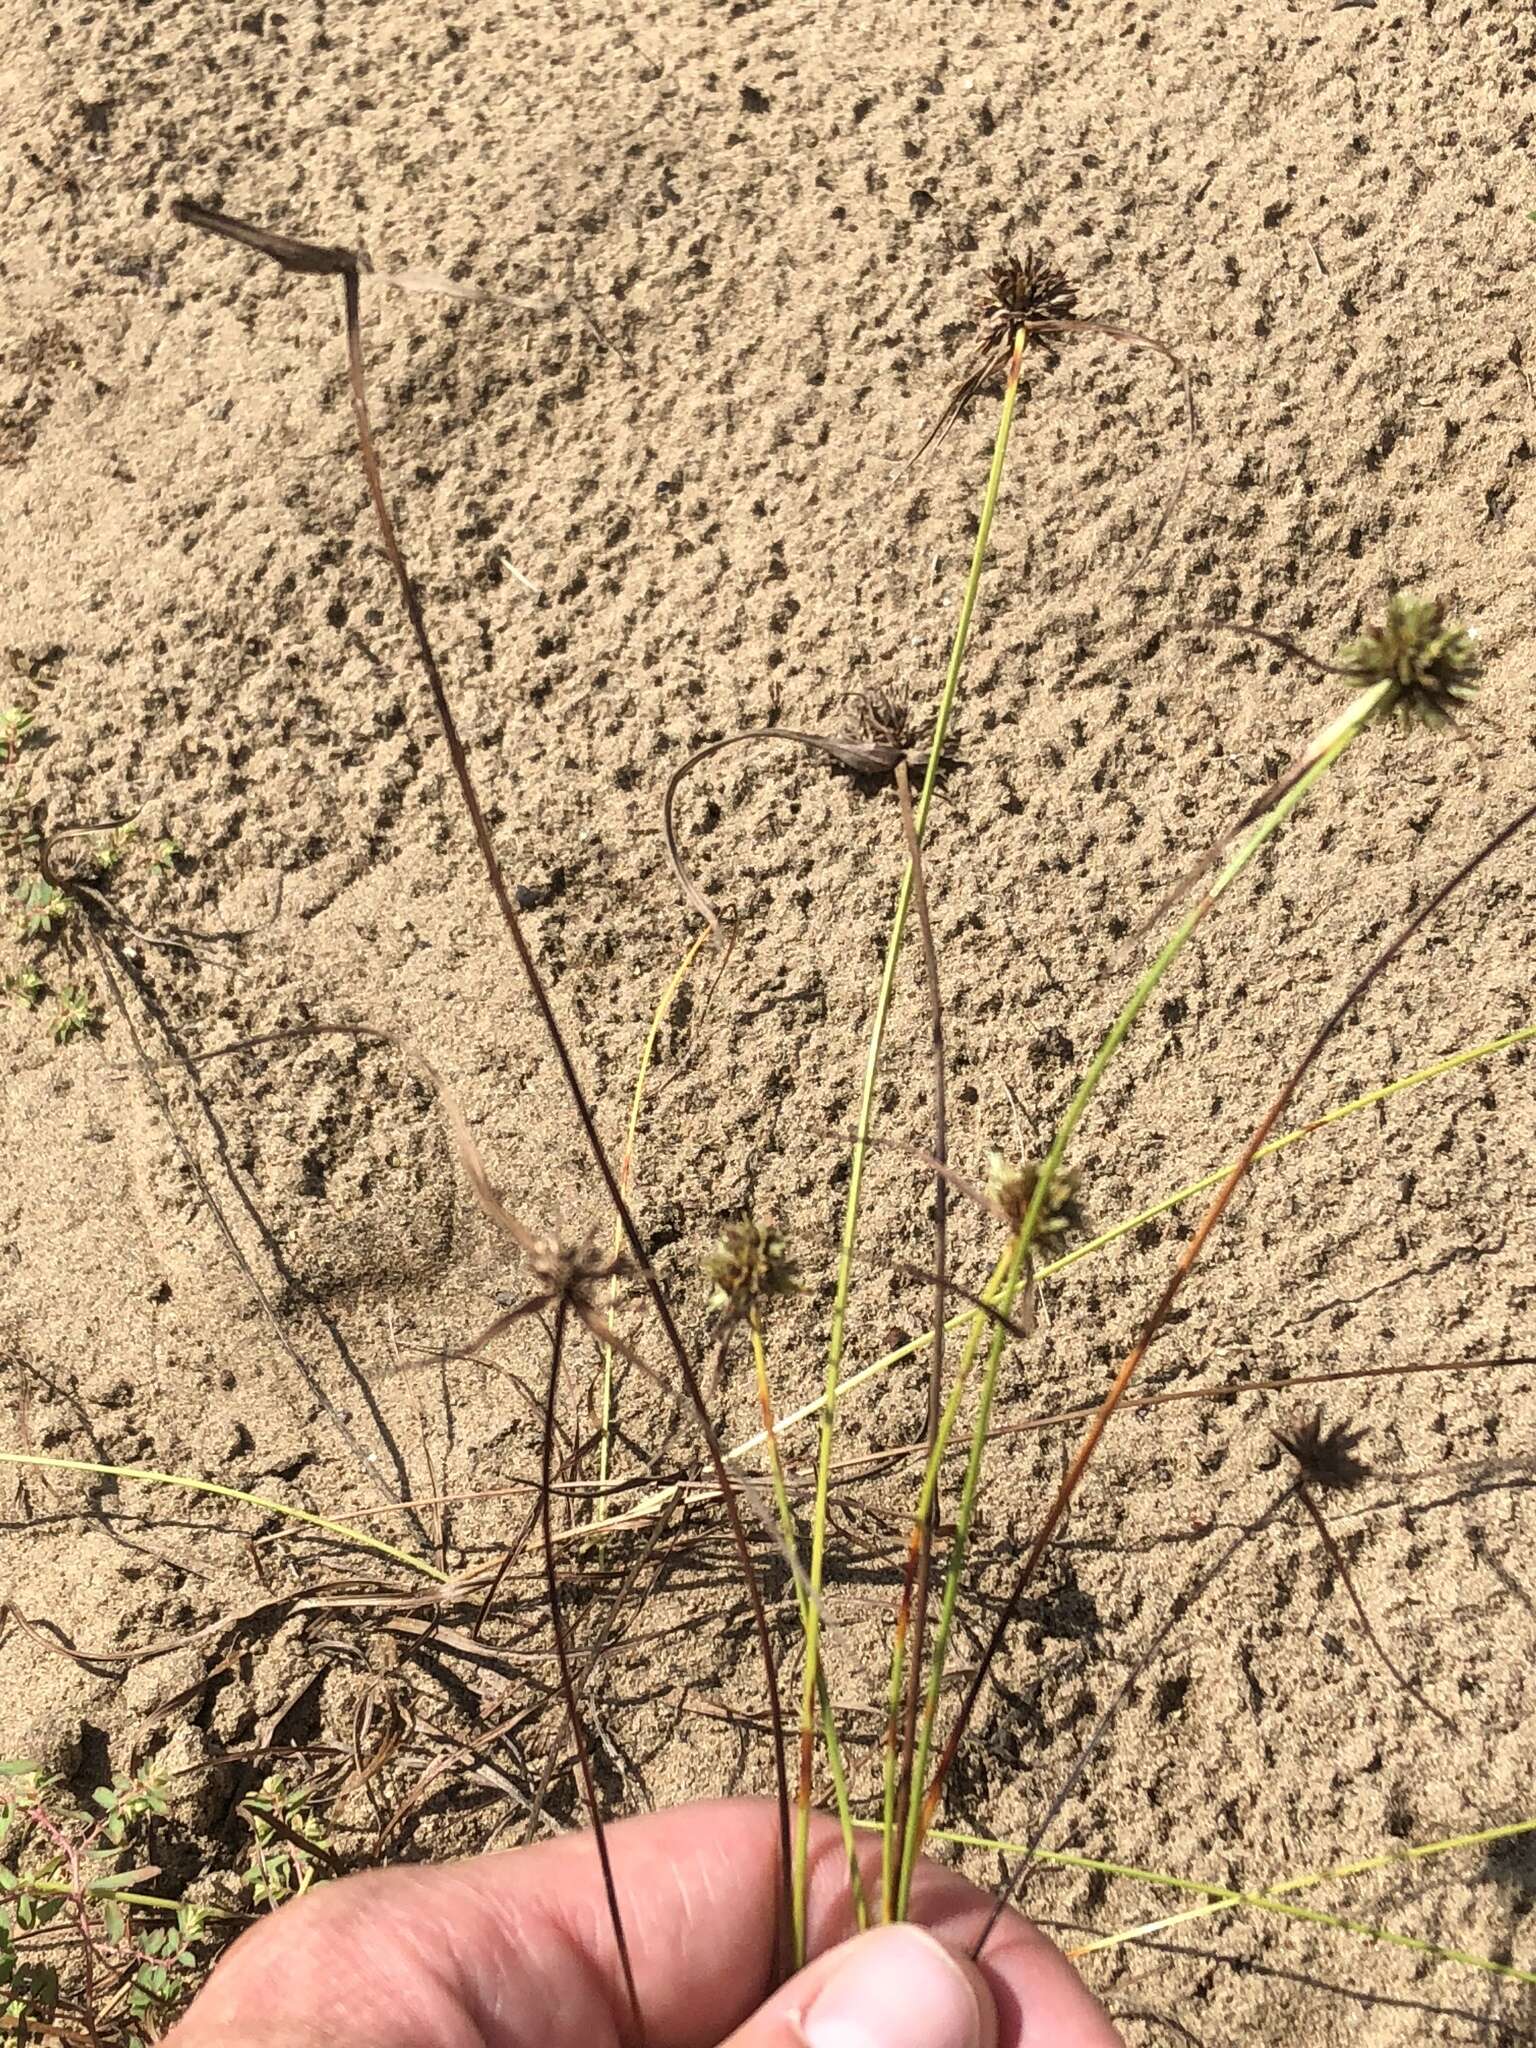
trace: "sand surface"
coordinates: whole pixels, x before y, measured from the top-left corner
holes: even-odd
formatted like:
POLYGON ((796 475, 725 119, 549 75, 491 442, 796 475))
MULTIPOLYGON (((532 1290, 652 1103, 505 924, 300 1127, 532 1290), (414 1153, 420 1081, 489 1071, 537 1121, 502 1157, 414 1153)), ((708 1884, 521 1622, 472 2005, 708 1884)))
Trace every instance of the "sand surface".
MULTIPOLYGON (((1439 594, 1487 636, 1484 694, 1453 734, 1372 732, 1212 922, 1144 1015, 1073 1148, 1089 1219, 1101 1229, 1231 1155, 1318 1023, 1394 930, 1528 797, 1532 780, 1533 14, 1517 4, 1172 4, 443 6, 402 0, 76 7, 0 6, 0 622, 11 698, 36 706, 33 788, 52 826, 142 814, 111 900, 139 933, 205 933, 190 954, 112 934, 125 1004, 91 1041, 54 1047, 43 1018, 0 1007, 0 1445, 202 1476, 431 1546, 379 1493, 444 1494, 449 1568, 478 1568, 526 1534, 548 1341, 524 1323, 480 1365, 432 1363, 524 1296, 518 1263, 476 1210, 418 1062, 441 1069, 518 1215, 605 1239, 612 1226, 479 869, 355 463, 335 284, 289 275, 171 221, 178 194, 495 296, 489 304, 368 288, 364 340, 386 480, 501 853, 607 1138, 620 1141, 645 1024, 692 931, 659 834, 665 778, 694 746, 748 724, 853 731, 862 692, 933 704, 961 594, 997 409, 993 398, 909 469, 965 358, 976 273, 1007 251, 1044 245, 1094 313, 1165 339, 1193 365, 1201 422, 1186 498, 1137 568, 1184 459, 1178 380, 1157 356, 1083 338, 1031 361, 958 713, 962 755, 929 842, 957 1166, 1040 1148, 1144 956, 1132 933, 1165 884, 1343 702, 1339 683, 1200 622, 1258 620, 1327 656, 1398 587, 1439 594), (175 1058, 310 1021, 391 1032, 278 1043, 188 1072, 175 1058)), ((1377 1629, 1447 1724, 1402 1691, 1372 1654, 1313 1529, 1293 1503, 1237 1554, 1143 1675, 1049 1839, 1088 1857, 1250 1887, 1532 1813, 1532 1371, 1513 1368, 1330 1388, 1328 1418, 1361 1426, 1370 1478, 1327 1511, 1377 1629)), ((556 1721, 535 1551, 520 1548, 478 1657, 408 1613, 280 1604, 315 1586, 420 1583, 239 1508, 37 1471, 4 1478, 0 1587, 85 1662, 10 1624, 0 1649, 0 1754, 37 1754, 91 1782, 156 1757, 176 1771, 161 1885, 221 1897, 255 1745, 329 1787, 345 1854, 441 1855, 512 1838, 556 1721)), ((703 1253, 743 1207, 783 1223, 807 1282, 772 1338, 782 1406, 817 1388, 865 1038, 902 852, 894 799, 788 747, 728 752, 686 786, 679 823, 704 888, 739 912, 736 951, 706 1011, 704 969, 663 1029, 636 1160, 636 1206, 691 1343, 708 1344, 703 1253)), ((1533 1068, 1514 1051, 1357 1117, 1260 1169, 1149 1361, 1149 1388, 1532 1352, 1533 1068)), ((1115 1424, 1006 1656, 953 1784, 955 1823, 1006 1839, 1028 1831, 1171 1601, 1287 1483, 1272 1436, 1295 1396, 1139 1411, 1115 1424)), ((1531 1992, 1477 1971, 1269 1915, 1202 1919, 1084 1964, 1132 2043, 1514 2041, 1533 2037, 1531 1992)), ((605 1796, 616 1811, 770 1781, 760 1677, 716 1524, 702 1518, 594 1695, 605 1796)), ((1536 839, 1503 852, 1372 993, 1308 1079, 1293 1121, 1529 1020, 1536 839)), ((928 1020, 910 948, 890 1029, 848 1345, 851 1368, 925 1326, 930 1230, 928 1020)), ((1003 1372, 1002 1424, 1097 1396, 1194 1219, 1184 1210, 1046 1283, 1042 1332, 1003 1372)), ((1307 1904, 1535 1969, 1536 1852, 1519 1840, 1318 1889, 1307 1904)), ((907 1470, 839 1485, 827 1623, 861 1796, 869 1798, 907 1470)), ((969 1661, 1074 1440, 1065 1429, 997 1438, 960 1639, 969 1661)), ((1170 1893, 1066 1870, 1036 1880, 1031 1907, 1075 1941, 1178 1909, 1170 1893)), ((920 1428, 922 1367, 911 1361, 848 1396, 846 1454, 909 1442, 920 1428)), ((632 1373, 620 1388, 618 1474, 694 1458, 664 1399, 632 1373)), ((993 1225, 959 1203, 954 1270, 979 1287, 998 1249, 993 1225)), ((753 1427, 752 1387, 736 1353, 715 1396, 730 1434, 753 1427)), ((590 1435, 594 1357, 583 1343, 563 1427, 590 1435)), ((593 1561, 571 1591, 583 1629, 603 1612, 593 1561)))

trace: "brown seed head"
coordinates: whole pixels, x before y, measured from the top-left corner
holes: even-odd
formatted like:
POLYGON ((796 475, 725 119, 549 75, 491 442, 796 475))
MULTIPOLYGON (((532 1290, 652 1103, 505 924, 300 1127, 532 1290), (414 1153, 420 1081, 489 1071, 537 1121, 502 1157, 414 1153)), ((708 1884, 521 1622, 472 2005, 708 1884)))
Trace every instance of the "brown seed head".
MULTIPOLYGON (((1001 1152, 994 1151, 989 1155, 988 1194, 1003 1210, 1013 1230, 1017 1231, 1034 1199, 1042 1161, 1027 1161, 1019 1166, 1007 1160, 1001 1152)), ((1063 1237, 1081 1222, 1077 1201, 1080 1176, 1075 1170, 1064 1169, 1053 1175, 1035 1227, 1035 1242, 1063 1237)))
POLYGON ((541 1291, 552 1301, 563 1301, 578 1311, 595 1307, 595 1293, 602 1283, 624 1276, 630 1269, 626 1255, 614 1257, 603 1254, 592 1240, 571 1244, 553 1236, 542 1239, 529 1257, 530 1270, 541 1291))
POLYGON ((979 340, 988 348, 1003 350, 1011 348, 1015 332, 1034 323, 1075 319, 1078 295, 1063 273, 1032 248, 1027 248, 1022 262, 1014 255, 990 267, 977 301, 977 324, 979 340))
MULTIPOLYGON (((926 767, 937 722, 935 713, 925 717, 917 715, 908 701, 891 693, 866 692, 857 699, 861 713, 862 736, 876 749, 889 750, 891 757, 904 756, 910 773, 926 767)), ((940 763, 941 773, 960 766, 955 750, 955 735, 952 729, 947 733, 940 763)))

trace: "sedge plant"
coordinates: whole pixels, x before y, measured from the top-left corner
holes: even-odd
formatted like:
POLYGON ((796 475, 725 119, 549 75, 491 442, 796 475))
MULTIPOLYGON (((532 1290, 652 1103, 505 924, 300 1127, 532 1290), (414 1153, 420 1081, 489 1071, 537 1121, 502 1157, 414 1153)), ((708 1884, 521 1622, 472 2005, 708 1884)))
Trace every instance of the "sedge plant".
MULTIPOLYGON (((945 1189, 955 1180, 944 1153, 939 965, 924 897, 923 852, 965 671, 1029 348, 1083 333, 1172 353, 1143 335, 1080 318, 1062 275, 1035 257, 990 273, 977 360, 941 422, 941 431, 997 376, 1003 389, 970 566, 926 752, 912 762, 906 739, 884 751, 901 806, 906 853, 870 1022, 830 1310, 805 1550, 783 1464, 768 1350, 770 1304, 789 1271, 777 1234, 744 1220, 714 1265, 723 1345, 744 1331, 758 1396, 770 1498, 762 1502, 723 1444, 695 1355, 630 1207, 628 1161, 615 1165, 517 914, 474 784, 455 718, 388 506, 366 404, 359 306, 365 262, 355 250, 303 242, 180 201, 176 218, 270 259, 291 274, 340 281, 351 394, 364 479, 487 880, 617 1226, 614 1257, 563 1244, 519 1223, 481 1168, 470 1169, 476 1197, 528 1264, 537 1291, 514 1315, 551 1310, 554 1328, 546 1402, 541 1502, 547 1587, 563 1700, 594 1829, 618 1951, 628 1977, 624 1929, 581 1723, 579 1674, 564 1627, 551 1511, 553 1438, 563 1342, 578 1323, 607 1348, 602 1441, 612 1444, 614 1357, 641 1362, 597 1306, 597 1286, 632 1279, 694 1413, 735 1551, 765 1677, 780 1825, 786 1965, 806 1957, 810 1832, 818 1743, 825 1754, 852 1867, 852 1790, 827 1688, 825 1628, 830 1508, 860 1222, 885 1043, 913 909, 919 911, 936 1060, 936 1244, 927 1423, 886 1691, 887 1737, 882 1756, 880 1906, 889 1919, 907 1913, 917 1862, 938 1818, 947 1777, 1029 1573, 1042 1555, 1168 1306, 1162 1303, 1097 1410, 947 1734, 939 1725, 1007 1344, 1030 1337, 1034 1285, 1045 1266, 1063 1262, 1076 1189, 1070 1149, 1109 1068, 1152 997, 1198 931, 1362 735, 1388 714, 1442 725, 1475 689, 1476 646, 1433 602, 1395 597, 1382 625, 1361 631, 1332 666, 1352 684, 1353 697, 1220 840, 1167 906, 1174 921, 1124 996, 1037 1160, 998 1162, 984 1203, 1001 1227, 992 1274, 976 1306, 955 1320, 964 1336, 953 1375, 945 1375, 945 1189), (743 1506, 763 1523, 790 1571, 802 1650, 796 1767, 790 1772, 777 1654, 743 1506), (940 1474, 966 1412, 962 1479, 942 1545, 937 1511, 940 1474)), ((1196 1252, 1287 1108, 1306 1061, 1223 1181, 1197 1237, 1196 1252)), ((669 813, 665 827, 675 869, 713 937, 722 926, 683 875, 669 813)), ((672 990, 657 1007, 630 1116, 632 1145, 656 1032, 672 990)), ((584 1533, 616 1530, 623 1517, 600 1517, 584 1533)), ((635 2032, 644 2034, 631 1977, 629 1989, 635 2032)), ((598 1497, 604 1497, 612 1463, 604 1459, 598 1497)), ((694 964, 692 947, 672 987, 694 964)))
MULTIPOLYGON (((1388 714, 1440 724, 1475 691, 1477 652, 1471 636, 1447 623, 1439 605, 1394 598, 1384 627, 1368 629, 1342 651, 1339 666, 1356 688, 1351 701, 1308 745, 1194 879, 1215 869, 1135 982, 1066 1107, 1042 1159, 1001 1173, 993 1207, 1005 1220, 1006 1238, 980 1308, 973 1312, 952 1385, 943 1403, 930 1399, 928 1454, 907 1548, 908 1570, 893 1634, 883 1796, 882 1899, 886 1917, 902 1918, 937 1797, 927 1778, 1004 1349, 1016 1324, 1016 1299, 1029 1296, 1038 1249, 1060 1231, 1072 1190, 1067 1152, 1109 1066, 1147 1003, 1202 924, 1263 849, 1373 721, 1388 714), (937 1487, 944 1458, 979 1358, 981 1365, 967 1457, 926 1672, 921 1678, 937 1487)), ((1007 457, 1025 351, 1034 334, 1026 311, 1000 308, 1009 344, 1001 405, 975 542, 891 926, 869 1036, 830 1321, 810 1530, 810 1602, 806 1611, 794 1868, 795 1923, 802 1926, 808 1880, 808 1847, 829 1499, 857 1235, 883 1046, 909 914, 921 886, 920 851, 959 688, 1007 457)), ((945 1325, 938 1314, 929 1340, 937 1368, 945 1325)), ((990 337, 992 367, 1001 365, 996 331, 990 337)), ((937 1203, 942 1282, 943 1201, 937 1203)))

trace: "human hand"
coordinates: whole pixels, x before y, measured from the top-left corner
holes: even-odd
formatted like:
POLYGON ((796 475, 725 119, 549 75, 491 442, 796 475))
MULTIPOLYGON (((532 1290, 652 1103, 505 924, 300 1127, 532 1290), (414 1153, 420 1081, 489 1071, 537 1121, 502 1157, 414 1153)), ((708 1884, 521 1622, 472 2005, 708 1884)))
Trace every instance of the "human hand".
MULTIPOLYGON (((987 1922, 992 1902, 956 1873, 924 1863, 913 1888, 913 1925, 880 1928, 854 1940, 841 1835, 825 1818, 813 1828, 809 1917, 813 1962, 776 1990, 771 1989, 778 1909, 776 1812, 770 1803, 744 1800, 696 1805, 616 1824, 607 1833, 649 2048, 1118 2048, 1119 2037, 1059 1950, 1017 1913, 1004 1913, 975 1966, 963 1959, 987 1922)), ((220 1964, 164 2048, 637 2048, 592 1839, 574 1836, 450 1866, 403 1866, 322 1886, 244 1935, 220 1964)))

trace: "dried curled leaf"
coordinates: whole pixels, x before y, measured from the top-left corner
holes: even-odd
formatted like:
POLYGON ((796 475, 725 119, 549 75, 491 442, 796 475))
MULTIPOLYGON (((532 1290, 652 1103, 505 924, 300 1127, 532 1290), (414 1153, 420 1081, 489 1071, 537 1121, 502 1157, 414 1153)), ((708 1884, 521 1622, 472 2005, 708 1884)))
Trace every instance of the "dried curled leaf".
POLYGON ((685 900, 703 917, 717 938, 728 921, 713 906, 688 869, 680 850, 675 821, 675 805, 679 788, 693 770, 714 755, 730 747, 766 742, 788 743, 821 752, 856 774, 877 777, 891 774, 899 762, 921 766, 925 757, 887 739, 856 739, 818 735, 785 728, 773 727, 740 731, 708 743, 682 762, 669 778, 663 798, 663 835, 668 860, 685 900))

